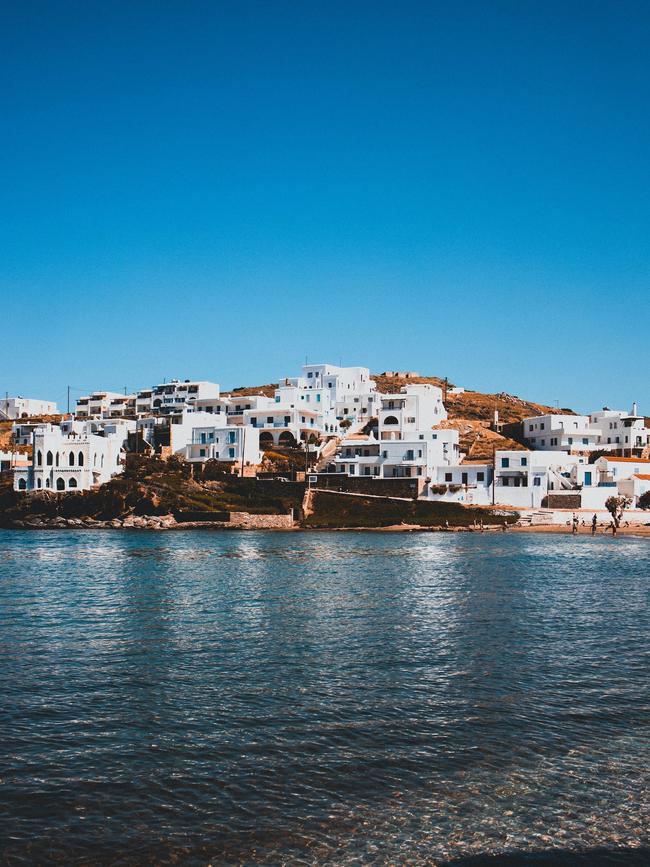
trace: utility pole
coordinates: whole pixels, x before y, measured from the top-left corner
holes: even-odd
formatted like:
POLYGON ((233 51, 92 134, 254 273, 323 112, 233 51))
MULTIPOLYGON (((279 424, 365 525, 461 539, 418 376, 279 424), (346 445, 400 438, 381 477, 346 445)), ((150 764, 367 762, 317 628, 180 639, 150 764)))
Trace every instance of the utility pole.
POLYGON ((5 394, 5 417, 8 421, 8 391, 6 391, 5 394))

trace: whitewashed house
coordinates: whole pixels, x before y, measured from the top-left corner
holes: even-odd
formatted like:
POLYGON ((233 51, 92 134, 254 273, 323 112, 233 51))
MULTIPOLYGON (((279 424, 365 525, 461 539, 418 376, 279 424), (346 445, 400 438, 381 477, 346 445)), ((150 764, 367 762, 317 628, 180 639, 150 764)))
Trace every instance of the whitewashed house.
POLYGON ((137 419, 137 430, 142 439, 152 447, 154 451, 169 455, 174 454, 184 456, 187 444, 192 443, 192 430, 196 427, 214 427, 214 415, 204 411, 198 412, 193 409, 185 407, 179 411, 160 415, 151 415, 137 419))
POLYGON ((334 462, 334 471, 354 476, 367 476, 379 478, 421 478, 423 482, 433 476, 438 466, 458 463, 460 459, 458 431, 453 429, 432 429, 434 425, 446 418, 446 411, 442 402, 442 393, 440 389, 429 384, 405 385, 398 394, 384 394, 379 397, 377 434, 354 434, 343 439, 334 462))
POLYGON ((196 401, 220 397, 220 389, 218 384, 208 381, 182 380, 174 379, 169 382, 161 384, 139 391, 136 396, 136 410, 139 415, 151 414, 160 415, 180 411, 187 408, 191 408, 196 401))
POLYGON ((575 490, 575 481, 571 476, 576 465, 586 463, 586 458, 561 451, 497 450, 495 455, 493 500, 495 504, 526 508, 539 508, 549 491, 566 491, 575 490))
POLYGON ((194 463, 203 463, 209 460, 216 460, 246 466, 255 466, 261 463, 262 459, 259 442, 259 430, 255 428, 241 425, 234 425, 219 427, 212 426, 196 427, 192 429, 191 440, 185 447, 185 460, 194 463))
POLYGON ((635 403, 631 413, 604 407, 602 411, 591 413, 589 417, 590 428, 598 432, 600 448, 608 448, 629 451, 631 456, 633 451, 640 452, 650 444, 650 428, 646 427, 644 417, 637 414, 637 407, 635 403))
POLYGON ((493 465, 486 462, 465 462, 458 464, 438 466, 430 482, 425 486, 423 497, 430 500, 449 502, 456 502, 466 505, 487 505, 491 503, 493 474, 493 465))
POLYGON ((0 420, 9 420, 24 419, 34 416, 56 415, 58 411, 56 402, 30 398, 26 398, 18 396, 14 397, 8 396, 0 400, 0 420))
POLYGON ((639 498, 650 491, 650 467, 648 467, 648 471, 644 473, 634 474, 629 478, 619 481, 617 486, 619 495, 629 497, 632 501, 631 508, 638 508, 639 498))
POLYGON ((548 414, 540 416, 527 418, 522 421, 524 437, 532 450, 579 452, 590 452, 599 448, 600 437, 599 431, 590 426, 589 416, 565 414, 548 414))
POLYGON ((311 438, 319 436, 323 425, 323 416, 318 412, 310 409, 289 407, 272 401, 268 407, 253 409, 244 411, 244 424, 260 431, 260 447, 264 449, 277 445, 285 445, 289 446, 301 441, 306 442, 311 438))
POLYGON ((31 465, 26 468, 16 468, 14 472, 14 489, 18 491, 47 490, 58 491, 86 491, 106 482, 113 476, 122 472, 125 442, 122 433, 92 433, 88 422, 69 421, 64 429, 60 425, 41 424, 33 431, 31 465))
POLYGON ((125 401, 125 395, 117 392, 105 391, 95 391, 88 395, 80 397, 77 401, 74 415, 76 419, 83 420, 94 418, 100 418, 109 414, 109 409, 112 401, 115 400, 121 402, 125 401))
POLYGON ((376 392, 376 384, 371 378, 369 369, 364 367, 342 367, 326 363, 318 364, 304 365, 300 377, 285 379, 279 386, 275 394, 275 402, 288 409, 304 409, 316 413, 320 418, 321 432, 326 435, 338 435, 341 431, 339 424, 345 417, 353 422, 369 419, 373 414, 373 397, 376 392))

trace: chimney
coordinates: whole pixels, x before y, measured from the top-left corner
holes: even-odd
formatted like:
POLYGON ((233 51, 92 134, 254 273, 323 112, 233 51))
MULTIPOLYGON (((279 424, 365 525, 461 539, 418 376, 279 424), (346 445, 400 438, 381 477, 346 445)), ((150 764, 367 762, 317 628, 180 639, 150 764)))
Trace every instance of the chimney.
POLYGON ((494 408, 494 415, 493 426, 494 430, 497 430, 499 425, 499 413, 498 408, 494 408))
POLYGON ((632 405, 632 410, 631 415, 633 416, 637 416, 637 403, 635 400, 632 405))

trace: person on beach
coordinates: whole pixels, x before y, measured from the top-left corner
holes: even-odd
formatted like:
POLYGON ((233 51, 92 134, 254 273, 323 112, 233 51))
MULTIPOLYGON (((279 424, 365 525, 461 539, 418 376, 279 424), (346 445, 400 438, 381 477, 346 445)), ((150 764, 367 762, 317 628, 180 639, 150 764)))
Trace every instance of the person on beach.
POLYGON ((577 534, 578 530, 579 521, 577 516, 574 512, 572 520, 572 533, 573 535, 577 534))
POLYGON ((597 530, 597 516, 598 515, 594 514, 591 523, 591 532, 592 536, 596 534, 597 530))

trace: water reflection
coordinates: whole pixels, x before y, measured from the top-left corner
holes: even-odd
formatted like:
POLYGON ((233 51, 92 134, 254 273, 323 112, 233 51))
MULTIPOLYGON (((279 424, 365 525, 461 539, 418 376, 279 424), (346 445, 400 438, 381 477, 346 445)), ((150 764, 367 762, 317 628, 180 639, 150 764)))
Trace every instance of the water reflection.
POLYGON ((208 533, 5 533, 0 534, 0 691, 4 807, 0 819, 5 859, 18 863, 219 862, 357 863, 365 861, 428 863, 479 852, 647 843, 650 700, 648 693, 649 548, 644 540, 559 539, 528 536, 208 533))

